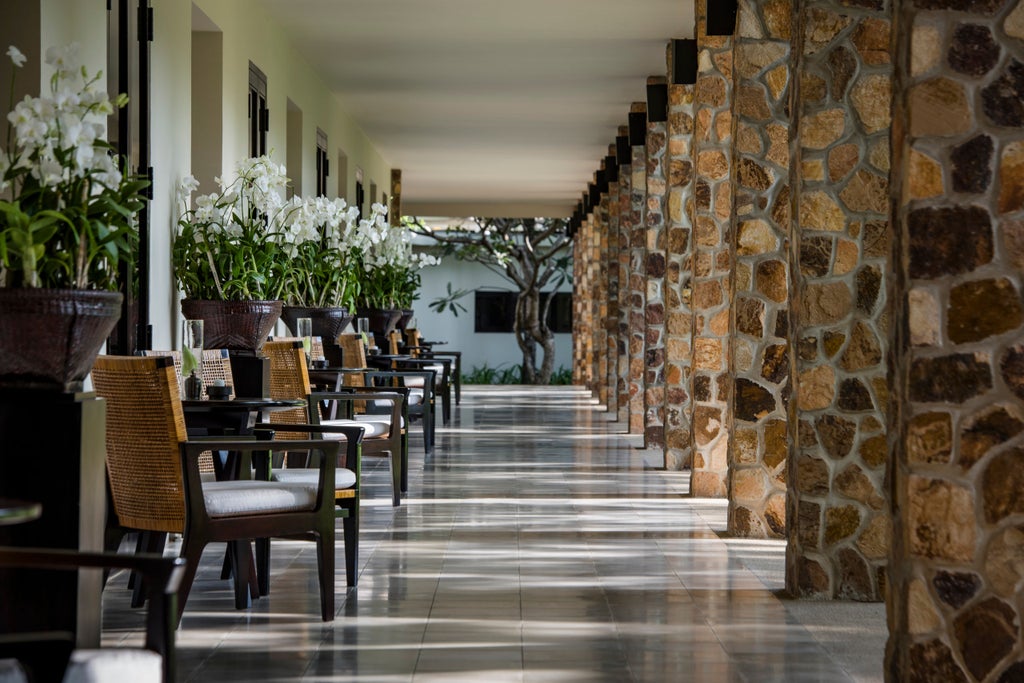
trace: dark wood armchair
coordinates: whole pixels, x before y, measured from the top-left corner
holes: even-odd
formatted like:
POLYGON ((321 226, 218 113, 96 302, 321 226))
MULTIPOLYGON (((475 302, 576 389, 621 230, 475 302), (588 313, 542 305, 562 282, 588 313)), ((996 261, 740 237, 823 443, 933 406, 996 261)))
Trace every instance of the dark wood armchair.
POLYGON ((268 450, 268 443, 252 440, 188 440, 173 364, 169 357, 126 357, 99 356, 92 370, 95 392, 107 400, 107 470, 115 513, 122 527, 165 537, 168 532, 183 534, 181 556, 189 561, 178 592, 178 616, 183 612, 203 549, 210 541, 231 543, 236 606, 249 604, 249 580, 252 575, 250 539, 290 536, 312 537, 317 545, 321 616, 325 622, 334 619, 335 490, 334 483, 339 442, 319 439, 289 442, 288 449, 321 451, 315 484, 246 480, 252 466, 245 460, 238 469, 242 478, 230 481, 202 482, 198 465, 198 455, 207 450, 233 451, 243 457, 268 450))
POLYGON ((0 551, 0 567, 15 570, 38 570, 76 571, 83 569, 125 569, 138 573, 144 580, 148 605, 144 649, 126 648, 110 648, 99 650, 74 650, 74 635, 68 632, 18 633, 0 635, 0 660, 15 660, 26 676, 25 680, 34 683, 58 683, 74 668, 88 670, 94 680, 131 680, 135 683, 154 681, 173 683, 175 679, 175 629, 177 621, 177 593, 186 567, 183 559, 149 555, 123 555, 111 553, 87 553, 70 550, 2 547, 0 551))

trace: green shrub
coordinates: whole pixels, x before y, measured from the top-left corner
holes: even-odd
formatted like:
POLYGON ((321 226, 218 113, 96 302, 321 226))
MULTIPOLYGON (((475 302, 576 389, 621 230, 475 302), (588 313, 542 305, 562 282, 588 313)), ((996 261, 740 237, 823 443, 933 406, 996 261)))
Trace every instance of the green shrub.
MULTIPOLYGON (((506 363, 493 368, 486 364, 482 367, 474 366, 470 372, 461 374, 461 384, 489 384, 493 385, 522 384, 522 378, 521 365, 506 363)), ((552 373, 550 385, 567 385, 572 384, 572 372, 570 368, 560 367, 552 373)))

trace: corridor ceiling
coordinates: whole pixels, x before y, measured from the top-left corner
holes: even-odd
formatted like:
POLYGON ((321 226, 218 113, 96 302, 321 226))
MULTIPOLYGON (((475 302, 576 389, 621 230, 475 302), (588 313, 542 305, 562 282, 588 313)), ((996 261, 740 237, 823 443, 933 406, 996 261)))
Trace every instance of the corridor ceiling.
POLYGON ((646 100, 646 77, 665 74, 666 45, 671 38, 693 38, 693 0, 259 0, 291 36, 296 47, 323 76, 389 164, 402 170, 404 212, 421 216, 510 215, 524 216, 569 215, 627 117, 631 102, 646 100))

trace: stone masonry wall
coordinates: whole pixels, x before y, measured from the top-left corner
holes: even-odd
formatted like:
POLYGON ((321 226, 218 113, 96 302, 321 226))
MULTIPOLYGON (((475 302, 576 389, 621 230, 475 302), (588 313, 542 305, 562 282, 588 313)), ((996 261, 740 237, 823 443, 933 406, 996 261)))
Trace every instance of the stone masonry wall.
POLYGON ((668 158, 669 193, 668 198, 665 288, 666 318, 665 465, 668 470, 679 470, 691 466, 692 431, 691 373, 694 313, 691 307, 692 285, 692 229, 694 173, 693 155, 694 123, 694 85, 669 85, 668 158))
MULTIPOLYGON (((646 325, 645 316, 647 286, 646 273, 646 226, 644 216, 646 197, 646 145, 633 145, 632 149, 630 211, 630 330, 628 349, 630 389, 629 433, 644 434, 644 374, 646 325)), ((647 106, 643 103, 633 103, 631 112, 645 112, 647 106)))
POLYGON ((886 302, 890 228, 888 218, 889 141, 892 71, 889 45, 891 10, 888 0, 852 3, 847 0, 794 0, 794 67, 792 109, 796 133, 792 138, 791 182, 794 214, 793 334, 796 347, 795 406, 789 467, 791 483, 788 505, 787 590, 802 597, 881 600, 891 523, 885 497, 887 384, 885 362, 889 324, 886 302))
POLYGON ((743 537, 782 537, 785 531, 787 436, 787 412, 790 393, 789 296, 790 193, 789 188, 789 76, 791 0, 764 2, 739 0, 734 51, 735 95, 733 105, 735 258, 733 344, 733 439, 729 454, 729 500, 728 533, 743 537))
MULTIPOLYGON (((665 210, 667 195, 667 121, 648 121, 646 136, 646 202, 645 207, 646 243, 645 266, 646 284, 645 319, 644 384, 645 448, 663 450, 665 442, 664 412, 665 408, 665 301, 664 289, 666 267, 665 252, 666 247, 665 210)), ((648 78, 648 85, 665 85, 665 77, 648 78)))
POLYGON ((894 142, 896 241, 895 354, 891 458, 892 500, 897 511, 890 571, 887 681, 1024 681, 1024 305, 1024 4, 1021 0, 897 1, 897 99, 894 142))
MULTIPOLYGON (((617 420, 628 427, 630 419, 630 350, 631 293, 630 270, 631 255, 630 240, 632 229, 632 212, 631 208, 632 180, 631 162, 619 166, 618 195, 618 236, 619 290, 618 295, 619 311, 617 344, 618 372, 618 381, 617 420)), ((628 127, 622 125, 617 132, 619 137, 628 137, 628 127)))
POLYGON ((585 297, 586 293, 585 229, 581 224, 573 240, 573 262, 574 266, 573 289, 573 383, 579 385, 585 385, 586 379, 586 374, 584 362, 585 355, 587 311, 590 304, 585 297))
POLYGON ((732 211, 731 104, 733 93, 732 37, 706 36, 707 0, 697 0, 698 79, 695 90, 695 131, 694 154, 696 160, 693 285, 693 307, 695 311, 693 360, 693 445, 691 495, 698 497, 726 497, 727 457, 731 435, 729 358, 731 317, 732 239, 730 227, 732 211))
POLYGON ((602 204, 606 217, 606 232, 607 248, 603 256, 603 260, 607 268, 607 290, 606 297, 608 314, 605 322, 607 363, 605 382, 607 389, 607 396, 605 404, 609 413, 617 416, 618 410, 619 389, 618 385, 619 369, 618 347, 620 306, 619 301, 619 226, 618 181, 609 181, 609 190, 602 199, 602 204))
POLYGON ((607 380, 608 372, 607 331, 608 305, 608 282, 609 270, 607 258, 608 246, 607 213, 607 198, 602 195, 598 204, 592 210, 592 220, 594 232, 593 250, 591 258, 595 266, 595 281, 593 286, 594 306, 593 332, 594 338, 594 388, 599 404, 606 405, 608 392, 607 380))

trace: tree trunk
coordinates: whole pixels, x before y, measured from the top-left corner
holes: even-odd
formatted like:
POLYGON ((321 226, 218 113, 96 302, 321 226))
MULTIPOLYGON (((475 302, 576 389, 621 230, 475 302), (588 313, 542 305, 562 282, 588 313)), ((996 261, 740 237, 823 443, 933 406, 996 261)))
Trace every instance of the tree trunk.
POLYGON ((555 345, 553 333, 548 329, 543 314, 547 309, 541 305, 540 291, 534 288, 520 292, 517 301, 515 321, 515 332, 518 344, 523 354, 522 384, 549 385, 554 366, 555 345), (536 352, 539 344, 543 352, 543 360, 538 370, 536 352))

